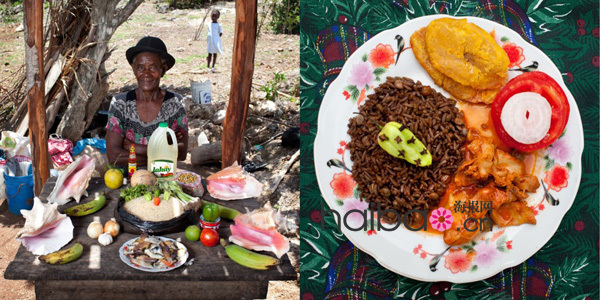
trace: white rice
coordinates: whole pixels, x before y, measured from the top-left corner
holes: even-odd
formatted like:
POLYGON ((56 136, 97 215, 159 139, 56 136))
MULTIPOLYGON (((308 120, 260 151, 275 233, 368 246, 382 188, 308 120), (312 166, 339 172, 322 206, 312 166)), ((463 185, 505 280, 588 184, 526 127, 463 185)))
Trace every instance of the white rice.
POLYGON ((146 201, 143 196, 136 198, 124 203, 123 207, 126 211, 144 221, 151 221, 155 222, 162 221, 166 221, 182 215, 184 211, 184 206, 176 197, 170 197, 169 201, 164 201, 163 195, 160 195, 161 201, 157 207, 153 201, 146 201))

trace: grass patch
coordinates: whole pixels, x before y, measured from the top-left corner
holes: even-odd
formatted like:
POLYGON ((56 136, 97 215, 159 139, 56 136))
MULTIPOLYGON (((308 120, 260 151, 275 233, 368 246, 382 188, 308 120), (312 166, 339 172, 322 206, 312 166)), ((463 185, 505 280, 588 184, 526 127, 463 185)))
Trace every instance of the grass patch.
POLYGON ((191 62, 197 59, 203 60, 204 59, 207 57, 207 54, 194 54, 196 55, 192 55, 182 58, 178 58, 176 59, 176 63, 182 63, 186 64, 191 62))
POLYGON ((152 23, 156 21, 155 17, 153 15, 149 14, 150 15, 138 15, 136 16, 131 20, 135 23, 140 23, 144 24, 148 23, 152 23))

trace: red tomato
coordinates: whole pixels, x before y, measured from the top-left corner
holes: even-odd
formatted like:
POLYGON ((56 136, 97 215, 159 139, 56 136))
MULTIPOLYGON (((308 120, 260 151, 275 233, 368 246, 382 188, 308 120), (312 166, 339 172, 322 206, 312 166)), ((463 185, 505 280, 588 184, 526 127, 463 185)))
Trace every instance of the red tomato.
POLYGON ((210 247, 216 246, 219 242, 219 236, 218 232, 213 229, 207 228, 206 228, 202 230, 202 231, 200 239, 202 244, 205 246, 210 247))
POLYGON ((544 148, 548 146, 558 139, 564 130, 568 121, 570 109, 567 97, 558 83, 548 75, 542 72, 536 71, 524 73, 512 79, 500 90, 492 104, 491 109, 491 115, 495 130, 500 140, 510 147, 514 148, 520 151, 529 152, 544 148), (513 139, 505 130, 501 122, 500 116, 505 103, 514 95, 523 92, 532 92, 537 93, 544 97, 549 103, 552 109, 550 128, 548 132, 544 138, 538 142, 533 144, 522 144, 513 139))

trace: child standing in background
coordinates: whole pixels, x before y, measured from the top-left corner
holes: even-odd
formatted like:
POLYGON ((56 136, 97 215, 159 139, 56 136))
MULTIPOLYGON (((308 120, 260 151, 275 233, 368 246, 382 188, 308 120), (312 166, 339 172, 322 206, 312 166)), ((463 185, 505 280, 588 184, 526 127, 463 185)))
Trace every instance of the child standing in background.
POLYGON ((222 29, 221 25, 217 22, 220 16, 220 11, 215 9, 211 14, 212 23, 208 29, 207 46, 208 57, 207 58, 207 68, 210 68, 211 60, 212 58, 212 68, 211 70, 214 74, 215 70, 214 68, 217 58, 217 54, 222 54, 223 52, 221 40, 222 33, 222 29))

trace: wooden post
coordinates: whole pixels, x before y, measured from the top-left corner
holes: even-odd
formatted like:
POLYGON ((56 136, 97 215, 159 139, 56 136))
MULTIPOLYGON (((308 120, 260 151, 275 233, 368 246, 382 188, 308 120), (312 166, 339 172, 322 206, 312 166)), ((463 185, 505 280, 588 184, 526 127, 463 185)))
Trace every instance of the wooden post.
POLYGON ((222 147, 222 168, 228 167, 236 161, 240 162, 241 154, 241 146, 243 141, 245 124, 250 98, 254 65, 257 23, 257 0, 247 0, 243 1, 236 1, 236 18, 232 64, 231 85, 230 96, 223 128, 222 147))
POLYGON ((43 44, 43 0, 26 0, 24 5, 25 7, 25 20, 24 24, 26 64, 26 87, 28 95, 29 134, 33 159, 34 185, 34 189, 35 195, 39 195, 45 182, 49 177, 49 164, 46 121, 46 115, 44 99, 43 44))

